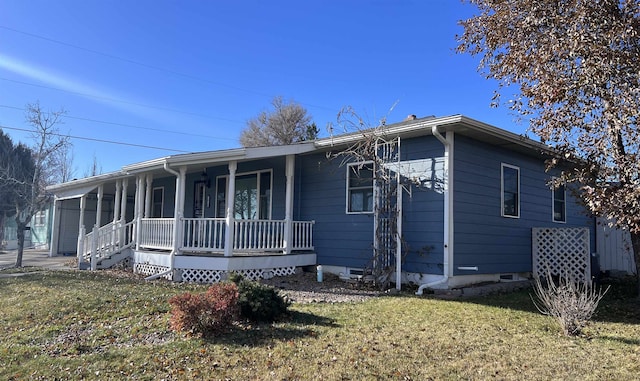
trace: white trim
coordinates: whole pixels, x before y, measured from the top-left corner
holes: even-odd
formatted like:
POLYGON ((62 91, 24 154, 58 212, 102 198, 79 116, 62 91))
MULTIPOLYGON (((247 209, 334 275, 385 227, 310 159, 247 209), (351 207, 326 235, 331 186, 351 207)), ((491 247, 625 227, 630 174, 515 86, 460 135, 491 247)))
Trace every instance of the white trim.
POLYGON ((61 201, 71 199, 80 198, 84 196, 94 190, 99 185, 96 183, 91 184, 76 188, 58 191, 59 192, 55 192, 55 199, 61 201))
POLYGON ((500 196, 501 200, 500 207, 500 212, 502 217, 511 218, 520 218, 521 214, 520 203, 521 205, 521 190, 520 171, 520 167, 502 162, 501 164, 500 179, 500 189, 501 187, 500 196), (517 215, 508 215, 504 213, 504 167, 517 170, 517 205, 516 203, 517 211, 517 215))
POLYGON ((552 222, 556 223, 565 224, 567 223, 567 202, 566 185, 562 183, 561 187, 563 187, 563 212, 564 220, 556 220, 555 215, 555 203, 556 201, 555 196, 555 192, 557 188, 557 187, 552 186, 551 189, 551 200, 552 222))
MULTIPOLYGON (((373 194, 372 196, 374 201, 376 199, 375 180, 375 169, 373 161, 361 161, 363 162, 348 163, 346 170, 347 173, 345 181, 345 213, 349 215, 368 214, 373 214, 374 212, 373 208, 369 211, 350 211, 350 179, 351 167, 357 166, 361 166, 363 167, 371 164, 372 168, 372 183, 371 187, 373 194)), ((363 210, 366 206, 364 203, 367 200, 363 200, 363 208, 363 210)), ((365 187, 360 187, 356 189, 365 189, 365 187)))

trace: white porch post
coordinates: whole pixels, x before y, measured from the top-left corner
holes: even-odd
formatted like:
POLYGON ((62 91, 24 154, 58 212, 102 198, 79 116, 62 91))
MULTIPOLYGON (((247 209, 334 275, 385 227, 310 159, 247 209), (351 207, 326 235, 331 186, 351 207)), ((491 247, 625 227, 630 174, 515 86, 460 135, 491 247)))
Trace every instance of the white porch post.
POLYGON ((114 246, 122 241, 122 237, 120 235, 120 231, 118 227, 119 216, 120 212, 121 187, 121 181, 117 179, 116 183, 116 187, 114 205, 114 210, 112 224, 113 228, 111 229, 117 234, 112 234, 112 246, 114 246))
POLYGON ((123 221, 123 223, 126 223, 126 214, 127 200, 127 196, 128 178, 127 180, 126 178, 122 180, 122 193, 120 203, 121 201, 120 211, 120 215, 119 219, 123 221))
POLYGON ((293 201, 294 183, 295 161, 295 155, 286 155, 286 183, 285 206, 285 217, 284 254, 290 254, 293 246, 293 201))
POLYGON ((90 246, 91 250, 90 259, 90 267, 91 271, 93 271, 97 270, 97 263, 98 237, 98 233, 99 229, 98 225, 95 225, 92 231, 90 246))
POLYGON ((121 190, 122 192, 121 185, 121 181, 117 179, 116 183, 116 187, 114 205, 113 223, 115 224, 119 219, 120 210, 121 190))
POLYGON ((227 188, 226 225, 224 255, 229 256, 233 255, 235 221, 234 215, 235 195, 235 176, 237 168, 237 161, 230 161, 228 165, 229 173, 227 188))
MULTIPOLYGON (((122 184, 120 202, 119 214, 117 218, 119 222, 118 226, 119 230, 119 234, 120 242, 124 245, 127 240, 125 228, 126 222, 127 193, 128 179, 122 179, 122 184)), ((130 240, 134 237, 129 237, 130 240)))
POLYGON ((102 203, 104 195, 104 185, 102 184, 98 186, 97 202, 96 213, 96 220, 95 224, 98 228, 101 226, 102 208, 102 203))
POLYGON ((135 195, 134 218, 136 221, 136 250, 140 250, 140 246, 142 227, 141 221, 142 217, 142 199, 144 192, 144 185, 143 176, 138 176, 136 179, 136 191, 135 195))
POLYGON ((149 174, 146 177, 145 199, 144 213, 144 217, 147 218, 151 217, 151 209, 152 193, 152 189, 153 175, 149 174))
POLYGON ((174 209, 173 243, 172 255, 180 255, 180 248, 182 244, 182 231, 183 231, 181 222, 184 215, 186 176, 187 167, 184 166, 180 168, 178 176, 176 178, 176 191, 174 209))
POLYGON ((84 224, 84 220, 86 204, 86 195, 83 195, 80 199, 80 204, 79 227, 79 232, 77 252, 77 257, 78 267, 80 270, 81 266, 84 261, 83 253, 84 249, 84 242, 86 233, 84 224))
POLYGON ((59 235, 61 215, 61 200, 55 199, 54 198, 53 216, 52 221, 53 219, 51 238, 51 243, 49 257, 56 256, 59 254, 59 235))

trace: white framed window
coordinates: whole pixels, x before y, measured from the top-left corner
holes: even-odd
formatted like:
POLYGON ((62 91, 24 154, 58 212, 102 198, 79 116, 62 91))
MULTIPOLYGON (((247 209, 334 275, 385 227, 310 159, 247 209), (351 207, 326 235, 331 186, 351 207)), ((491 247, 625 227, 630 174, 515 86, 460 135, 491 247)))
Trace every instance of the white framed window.
POLYGON ((45 226, 46 218, 46 211, 38 211, 33 217, 33 226, 45 226))
POLYGON ((519 167, 503 163, 501 165, 501 213, 503 217, 518 218, 520 217, 520 171, 519 167))
POLYGON ((154 187, 152 195, 152 217, 157 218, 163 218, 164 206, 164 187, 154 187))
MULTIPOLYGON (((234 219, 271 219, 272 191, 272 169, 268 170, 244 173, 240 173, 235 176, 234 219)), ((225 175, 216 177, 216 209, 215 214, 217 218, 224 218, 226 215, 227 188, 228 175, 225 175)))
POLYGON ((566 223, 566 188, 564 184, 558 185, 552 188, 552 213, 553 221, 555 222, 566 223))
POLYGON ((373 162, 364 162, 360 163, 347 164, 346 192, 346 213, 350 214, 373 213, 374 201, 374 166, 373 162))

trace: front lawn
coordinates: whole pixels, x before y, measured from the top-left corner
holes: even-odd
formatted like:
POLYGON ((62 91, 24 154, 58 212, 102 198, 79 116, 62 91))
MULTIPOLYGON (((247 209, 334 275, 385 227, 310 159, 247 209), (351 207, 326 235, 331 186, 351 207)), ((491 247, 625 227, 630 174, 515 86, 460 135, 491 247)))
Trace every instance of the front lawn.
POLYGON ((169 330, 169 297, 187 291, 204 291, 206 286, 176 285, 164 282, 146 283, 138 279, 111 276, 105 272, 37 271, 20 277, 0 278, 0 380, 97 379, 180 380, 184 379, 279 380, 335 380, 388 379, 411 380, 446 379, 617 379, 637 379, 640 372, 640 308, 636 300, 622 299, 618 291, 611 292, 602 303, 600 312, 581 338, 561 337, 556 322, 534 310, 527 292, 475 299, 450 301, 407 295, 380 297, 362 303, 293 305, 290 320, 271 325, 240 325, 223 336, 208 340, 184 337, 169 330))

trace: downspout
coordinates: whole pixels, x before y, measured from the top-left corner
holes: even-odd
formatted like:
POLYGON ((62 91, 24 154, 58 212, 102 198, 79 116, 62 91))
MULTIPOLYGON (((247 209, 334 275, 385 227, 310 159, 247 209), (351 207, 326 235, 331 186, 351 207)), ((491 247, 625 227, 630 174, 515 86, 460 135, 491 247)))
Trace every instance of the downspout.
POLYGON ((415 295, 422 295, 425 288, 428 288, 448 282, 449 274, 449 259, 451 247, 450 236, 450 219, 452 216, 452 208, 450 204, 450 194, 452 179, 452 170, 450 160, 452 153, 452 143, 444 137, 438 130, 435 124, 432 128, 432 135, 436 137, 444 146, 444 171, 446 178, 444 197, 444 235, 443 270, 443 278, 438 280, 420 285, 415 295))
MULTIPOLYGON (((158 277, 170 274, 174 274, 173 273, 175 262, 175 250, 172 250, 170 254, 170 265, 169 269, 165 272, 160 274, 156 274, 158 277)), ((181 173, 172 169, 167 162, 164 162, 164 170, 171 174, 176 176, 179 180, 181 173)), ((177 239, 177 235, 176 232, 178 228, 178 219, 176 218, 179 210, 174 210, 175 217, 173 236, 174 234, 174 239, 177 239)), ((179 197, 178 192, 178 188, 176 185, 176 191, 175 195, 176 199, 179 197)), ((144 278, 147 280, 156 279, 151 275, 150 279, 144 278)), ((177 181, 176 184, 177 186, 177 181)))

